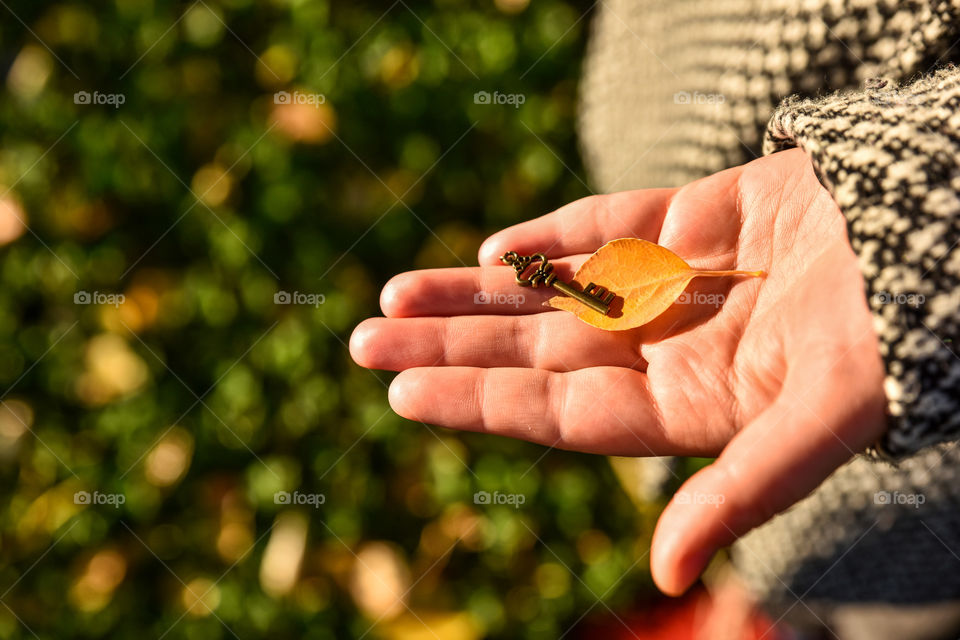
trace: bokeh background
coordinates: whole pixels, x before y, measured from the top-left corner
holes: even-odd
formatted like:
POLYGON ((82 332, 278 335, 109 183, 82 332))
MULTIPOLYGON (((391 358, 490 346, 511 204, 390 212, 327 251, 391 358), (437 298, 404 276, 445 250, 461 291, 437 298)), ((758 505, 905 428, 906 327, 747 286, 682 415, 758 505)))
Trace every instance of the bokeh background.
POLYGON ((95 3, 4 1, 0 11, 0 469, 0 638, 550 638, 582 636, 583 621, 628 612, 652 592, 646 553, 659 504, 628 499, 607 460, 491 437, 455 433, 397 418, 386 401, 390 374, 361 369, 350 361, 345 344, 354 325, 378 311, 378 290, 392 274, 414 268, 472 265, 485 235, 591 193, 577 154, 575 123, 577 81, 590 18, 587 0, 401 0, 376 3, 316 0, 114 0, 95 3), (475 503, 479 491, 523 496, 523 505, 475 503), (522 97, 522 104, 484 104, 477 92, 522 97))

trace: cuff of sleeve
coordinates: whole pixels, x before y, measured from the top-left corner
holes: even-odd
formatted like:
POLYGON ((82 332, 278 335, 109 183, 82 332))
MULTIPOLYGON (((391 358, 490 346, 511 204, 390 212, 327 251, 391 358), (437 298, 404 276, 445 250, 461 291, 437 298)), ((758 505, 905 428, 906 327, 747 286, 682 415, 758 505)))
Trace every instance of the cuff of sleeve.
POLYGON ((886 371, 885 383, 889 428, 871 454, 898 459, 929 445, 960 437, 960 347, 960 247, 960 165, 960 70, 951 66, 902 88, 884 80, 872 81, 862 90, 809 99, 794 97, 783 100, 768 125, 764 145, 765 154, 799 146, 810 156, 817 174, 846 217, 849 237, 865 278, 868 303, 873 314, 886 371))

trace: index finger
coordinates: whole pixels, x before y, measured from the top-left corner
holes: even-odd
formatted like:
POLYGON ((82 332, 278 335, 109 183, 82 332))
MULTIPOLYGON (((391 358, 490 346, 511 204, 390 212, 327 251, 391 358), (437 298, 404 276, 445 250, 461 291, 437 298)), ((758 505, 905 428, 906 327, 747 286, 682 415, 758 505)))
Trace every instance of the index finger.
MULTIPOLYGON (((386 317, 396 317, 475 315, 517 315, 554 311, 542 303, 559 293, 551 287, 523 287, 517 284, 515 271, 497 260, 498 267, 471 267, 416 270, 394 276, 383 288, 380 299, 381 309, 386 317)), ((560 280, 569 280, 587 255, 549 261, 560 280)))
POLYGON ((483 243, 479 251, 479 265, 500 265, 499 257, 508 251, 514 251, 525 255, 543 253, 550 257, 566 256, 582 253, 592 253, 605 243, 618 238, 631 237, 653 241, 657 240, 670 200, 677 189, 647 189, 586 197, 568 204, 553 212, 507 228, 492 235, 483 243))

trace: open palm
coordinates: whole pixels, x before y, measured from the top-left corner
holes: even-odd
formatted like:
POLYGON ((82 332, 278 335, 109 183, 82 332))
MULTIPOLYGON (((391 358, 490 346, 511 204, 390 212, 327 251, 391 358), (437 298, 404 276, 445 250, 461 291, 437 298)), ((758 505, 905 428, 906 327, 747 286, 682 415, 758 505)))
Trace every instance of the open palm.
POLYGON ((349 348, 362 366, 401 371, 390 386, 390 403, 401 416, 447 427, 506 435, 573 450, 614 455, 703 455, 720 457, 685 483, 661 517, 654 538, 651 566, 657 584, 668 593, 680 593, 700 574, 713 552, 803 497, 848 458, 877 438, 883 427, 882 366, 856 258, 849 245, 841 212, 817 179, 806 155, 796 149, 766 157, 675 189, 642 190, 581 199, 553 213, 496 233, 481 246, 479 268, 421 270, 396 276, 384 288, 380 302, 386 318, 367 319, 354 331, 349 348), (590 327, 568 313, 541 305, 555 290, 518 288, 512 271, 497 259, 505 251, 547 254, 561 278, 570 279, 578 265, 605 242, 622 237, 640 237, 668 247, 696 268, 766 270, 766 279, 695 278, 680 301, 653 322, 629 331, 609 332, 590 327))

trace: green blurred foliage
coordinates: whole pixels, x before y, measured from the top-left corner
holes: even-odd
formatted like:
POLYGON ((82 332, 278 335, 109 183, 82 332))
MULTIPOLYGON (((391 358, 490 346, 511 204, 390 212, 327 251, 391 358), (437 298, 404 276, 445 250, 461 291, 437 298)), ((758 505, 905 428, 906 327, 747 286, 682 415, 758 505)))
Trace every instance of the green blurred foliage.
POLYGON ((4 95, 0 105, 0 352, 0 509, 0 638, 240 638, 439 637, 557 638, 586 612, 622 608, 650 588, 645 555, 655 506, 637 509, 619 489, 607 461, 493 437, 457 434, 398 418, 387 404, 388 374, 360 369, 349 360, 345 344, 355 323, 378 312, 378 290, 391 275, 411 268, 472 265, 484 235, 588 194, 574 141, 576 86, 589 18, 587 0, 362 3, 315 0, 117 0, 92 4, 11 2, 0 25, 4 95), (323 105, 276 105, 276 91, 323 94, 323 105), (523 505, 475 505, 477 491, 524 495, 523 505), (276 504, 281 491, 324 495, 322 506, 276 504), (520 106, 475 103, 475 92, 524 95, 520 106), (322 304, 275 304, 280 291, 323 297, 322 304), (401 585, 406 607, 377 595, 378 582, 401 585), (123 105, 92 103, 111 94, 122 94, 123 105))

